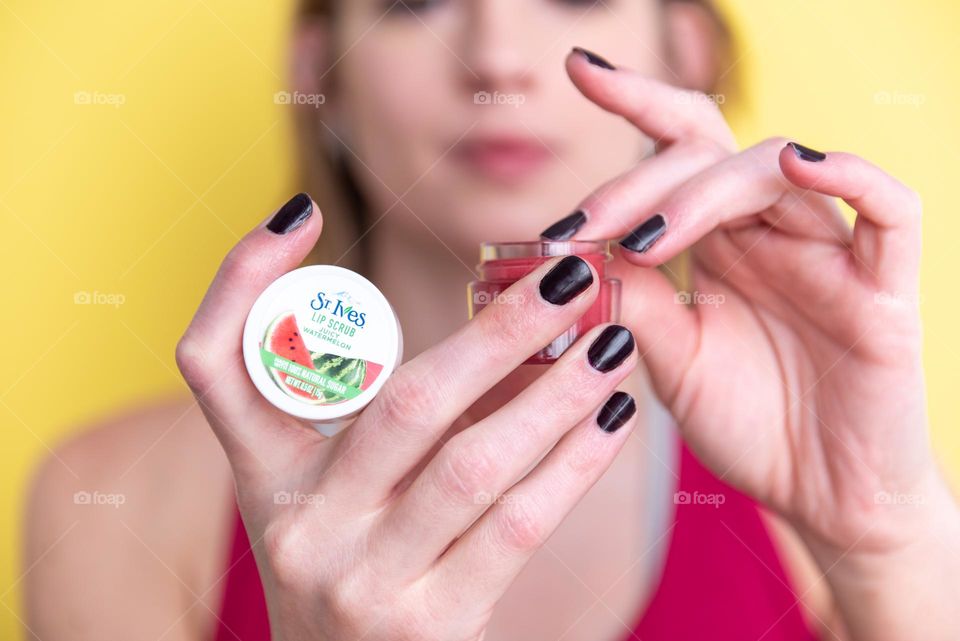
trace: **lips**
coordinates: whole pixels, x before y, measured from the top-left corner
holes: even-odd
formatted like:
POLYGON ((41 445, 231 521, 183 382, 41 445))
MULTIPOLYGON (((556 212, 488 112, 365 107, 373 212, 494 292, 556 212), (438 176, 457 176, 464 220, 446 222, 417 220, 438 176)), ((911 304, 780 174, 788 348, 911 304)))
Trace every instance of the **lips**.
POLYGON ((537 138, 520 136, 490 135, 465 139, 458 144, 453 156, 472 170, 487 179, 499 182, 519 182, 530 177, 556 158, 550 148, 537 138))

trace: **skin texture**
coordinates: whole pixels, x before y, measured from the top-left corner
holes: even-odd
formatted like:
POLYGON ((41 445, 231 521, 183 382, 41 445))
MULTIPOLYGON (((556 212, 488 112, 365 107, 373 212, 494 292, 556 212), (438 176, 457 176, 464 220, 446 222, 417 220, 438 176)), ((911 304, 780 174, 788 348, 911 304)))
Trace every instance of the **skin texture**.
MULTIPOLYGON (((305 23, 293 38, 296 57, 308 71, 294 71, 295 86, 336 96, 323 116, 345 143, 375 213, 395 208, 371 233, 375 276, 397 308, 413 355, 352 428, 329 441, 273 410, 254 390, 240 364, 239 337, 247 309, 267 283, 298 264, 322 232, 320 211, 286 237, 257 227, 229 254, 178 348, 177 361, 226 455, 267 592, 276 639, 380 637, 421 639, 612 638, 623 634, 652 577, 632 573, 605 598, 607 613, 558 569, 567 565, 597 593, 607 589, 649 542, 629 536, 584 550, 597 522, 640 523, 641 502, 642 426, 635 419, 612 436, 592 425, 597 407, 627 377, 641 353, 656 390, 705 464, 776 511, 780 544, 809 603, 808 616, 826 634, 858 639, 957 638, 949 613, 937 606, 958 584, 957 558, 942 543, 957 538, 957 509, 932 461, 927 442, 915 296, 920 206, 915 194, 856 156, 831 151, 821 163, 804 163, 778 138, 739 152, 722 117, 709 102, 663 83, 679 81, 662 64, 670 34, 703 35, 683 14, 662 14, 658 2, 631 2, 584 14, 547 0, 450 2, 420 14, 381 17, 380 2, 348 2, 336 27, 305 23), (584 357, 590 336, 540 379, 510 373, 517 363, 570 323, 595 294, 595 287, 564 308, 549 308, 535 293, 539 273, 516 285, 520 305, 494 305, 465 327, 458 307, 477 243, 495 233, 505 238, 530 237, 579 205, 589 216, 578 237, 621 237, 656 211, 664 214, 668 230, 646 255, 622 253, 612 268, 624 282, 624 321, 637 337, 637 353, 609 374, 591 373, 584 357), (556 155, 520 182, 466 167, 451 148, 461 134, 532 133, 556 155), (692 246, 698 308, 676 305, 672 286, 652 266, 692 246), (477 90, 524 94, 525 109, 480 107, 472 99, 477 90), (571 53, 561 74, 560 52, 575 44, 596 49, 619 69, 602 69, 571 53), (323 494, 320 509, 273 504, 273 491, 323 494), (831 197, 844 197, 860 214, 852 230, 836 212, 831 197), (876 501, 878 494, 924 497, 921 507, 876 501), (473 497, 507 491, 515 499, 484 508, 473 497), (557 438, 561 443, 518 487, 513 484, 557 438), (540 610, 532 596, 544 585, 558 586, 540 610), (325 59, 329 44, 350 52, 324 77, 335 60, 325 59), (546 551, 542 543, 569 511, 546 551), (639 161, 655 145, 658 156, 639 161), (735 362, 740 378, 726 376, 735 362)), ((212 625, 225 531, 230 475, 195 409, 167 433, 171 415, 135 416, 65 447, 37 477, 30 516, 29 624, 41 638, 203 638, 212 625), (73 491, 100 486, 155 493, 118 517, 66 505, 73 491), (168 484, 173 463, 184 487, 175 493, 168 484), (116 593, 117 584, 141 586, 138 595, 116 593), (77 520, 85 536, 62 535, 77 520)), ((697 86, 704 64, 695 57, 676 61, 687 85, 697 86)))

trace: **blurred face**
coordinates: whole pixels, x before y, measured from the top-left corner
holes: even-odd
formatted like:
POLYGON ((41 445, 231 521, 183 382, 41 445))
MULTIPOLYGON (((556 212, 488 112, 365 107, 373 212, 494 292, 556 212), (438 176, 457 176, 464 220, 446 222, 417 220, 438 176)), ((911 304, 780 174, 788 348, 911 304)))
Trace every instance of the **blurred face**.
POLYGON ((657 0, 419 0, 348 0, 340 3, 340 13, 329 35, 335 58, 324 66, 332 69, 323 82, 330 95, 328 108, 321 116, 351 150, 346 153, 371 207, 371 220, 381 219, 381 231, 405 237, 436 235, 449 247, 467 256, 484 240, 534 239, 545 226, 571 211, 582 197, 636 162, 651 146, 628 123, 597 108, 580 95, 566 76, 563 60, 574 44, 594 50, 614 62, 661 77, 670 75, 664 64, 661 5, 657 0))

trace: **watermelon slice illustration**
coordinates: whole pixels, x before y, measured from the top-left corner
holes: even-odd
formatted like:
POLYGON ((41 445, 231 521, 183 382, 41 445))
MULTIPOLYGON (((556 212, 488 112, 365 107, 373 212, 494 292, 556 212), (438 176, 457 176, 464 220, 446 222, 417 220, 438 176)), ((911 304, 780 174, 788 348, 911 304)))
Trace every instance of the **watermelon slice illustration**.
MULTIPOLYGON (((313 364, 310 353, 307 349, 300 334, 295 315, 291 312, 287 312, 277 317, 269 326, 264 336, 264 348, 269 351, 305 367, 313 370, 313 364)), ((272 368, 267 368, 280 388, 292 396, 310 400, 314 400, 313 394, 309 391, 295 387, 287 383, 287 375, 272 368)))
POLYGON ((285 312, 277 317, 269 326, 264 336, 263 349, 345 386, 347 391, 333 384, 327 385, 341 390, 324 389, 283 371, 268 366, 268 370, 279 388, 291 396, 313 404, 333 404, 345 401, 371 386, 383 369, 383 365, 370 361, 333 354, 317 352, 311 353, 305 345, 293 312, 285 312))

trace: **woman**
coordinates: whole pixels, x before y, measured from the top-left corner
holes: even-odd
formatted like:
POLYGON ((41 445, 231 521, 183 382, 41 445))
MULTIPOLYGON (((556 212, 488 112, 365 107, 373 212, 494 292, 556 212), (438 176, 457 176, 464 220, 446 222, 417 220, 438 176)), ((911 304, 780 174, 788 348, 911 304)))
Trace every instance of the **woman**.
POLYGON ((960 639, 960 622, 945 598, 960 585, 960 512, 934 462, 928 441, 915 295, 920 238, 918 196, 879 169, 850 153, 822 153, 778 137, 739 152, 721 114, 705 95, 725 72, 722 28, 707 5, 695 2, 514 0, 411 2, 353 0, 307 3, 293 36, 295 90, 325 98, 322 110, 303 110, 304 158, 321 204, 298 195, 255 229, 229 254, 177 349, 177 361, 200 406, 168 406, 137 413, 65 445, 39 475, 31 503, 27 590, 30 629, 40 638, 289 639, 810 639, 960 639), (273 280, 296 266, 309 258, 364 268, 391 300, 401 318, 409 358, 352 426, 329 440, 276 411, 257 394, 242 367, 240 331, 253 300, 273 280), (577 258, 550 261, 516 284, 512 293, 463 325, 462 294, 478 242, 536 237, 556 239, 622 238, 613 270, 623 281, 622 324, 595 328, 552 366, 531 373, 518 365, 578 319, 597 294, 597 274, 577 258), (674 284, 656 268, 690 250, 689 307, 676 303, 674 284), (125 497, 122 511, 82 510, 67 498, 91 487, 125 497), (859 214, 852 229, 837 212, 833 198, 845 199, 859 214), (273 500, 278 491, 323 498, 291 505, 273 500), (672 439, 671 420, 690 449, 672 439), (571 45, 601 47, 606 58, 571 45))

